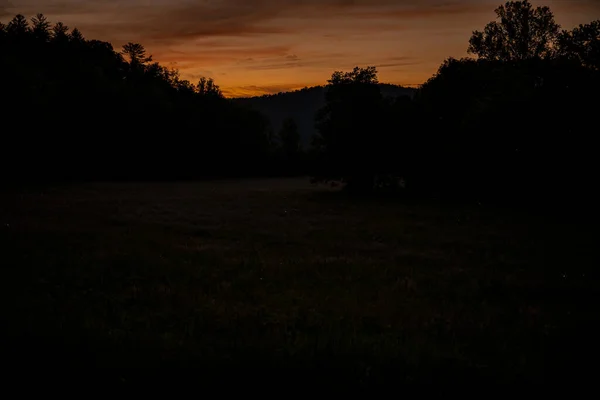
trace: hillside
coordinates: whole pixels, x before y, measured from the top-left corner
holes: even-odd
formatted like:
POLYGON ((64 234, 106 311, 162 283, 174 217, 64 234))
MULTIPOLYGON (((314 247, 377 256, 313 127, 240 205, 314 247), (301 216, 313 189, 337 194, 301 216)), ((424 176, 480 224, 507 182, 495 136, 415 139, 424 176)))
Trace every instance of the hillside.
MULTIPOLYGON (((309 146, 311 137, 315 133, 314 122, 314 118, 317 111, 325 105, 325 86, 316 86, 295 91, 247 98, 239 98, 234 100, 236 103, 248 106, 262 113, 268 117, 272 125, 274 132, 278 132, 285 118, 290 117, 296 121, 301 137, 302 144, 305 148, 309 146)), ((407 95, 411 96, 415 93, 415 89, 389 84, 380 84, 381 90, 385 97, 398 97, 407 95)))

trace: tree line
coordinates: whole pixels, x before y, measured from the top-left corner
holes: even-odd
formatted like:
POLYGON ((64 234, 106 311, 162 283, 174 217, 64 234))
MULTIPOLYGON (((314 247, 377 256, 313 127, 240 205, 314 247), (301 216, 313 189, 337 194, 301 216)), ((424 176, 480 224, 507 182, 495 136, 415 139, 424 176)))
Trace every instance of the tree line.
POLYGON ((497 20, 490 23, 481 31, 474 31, 467 50, 473 57, 445 60, 435 75, 419 88, 413 99, 406 97, 390 101, 383 98, 377 88, 377 73, 374 67, 357 68, 349 72, 335 72, 329 81, 326 105, 317 116, 318 134, 314 142, 320 156, 314 176, 316 181, 339 182, 359 192, 402 187, 407 194, 440 198, 535 204, 573 201, 579 204, 590 203, 595 198, 597 162, 595 141, 599 126, 597 114, 600 109, 600 20, 570 30, 561 30, 548 6, 535 8, 527 1, 510 1, 496 9, 497 20))
POLYGON ((212 79, 202 78, 195 84, 181 78, 178 72, 153 61, 141 44, 129 43, 117 52, 110 43, 97 40, 87 40, 78 29, 70 29, 60 22, 53 25, 40 13, 29 21, 23 15, 17 15, 7 25, 0 24, 0 85, 2 89, 3 141, 4 147, 2 174, 5 180, 21 181, 40 180, 123 179, 185 179, 214 176, 261 174, 267 168, 271 140, 268 121, 259 113, 237 105, 224 98, 219 88, 212 79))
POLYGON ((474 32, 468 43, 469 58, 446 58, 435 75, 410 96, 383 97, 374 66, 334 72, 325 89, 325 104, 315 117, 316 134, 309 149, 300 147, 297 122, 288 118, 279 132, 274 132, 264 114, 224 98, 214 80, 203 78, 195 85, 181 78, 178 72, 153 61, 141 44, 129 43, 116 52, 110 43, 85 39, 77 29, 70 30, 60 22, 52 26, 42 14, 27 21, 21 14, 0 28, 0 62, 4 120, 3 139, 5 151, 2 175, 7 179, 193 179, 215 176, 279 175, 310 174, 316 182, 339 182, 351 191, 397 190, 410 195, 490 201, 538 202, 542 199, 593 198, 596 165, 594 139, 598 129, 597 114, 600 83, 600 20, 563 31, 548 7, 535 7, 527 1, 510 1, 496 9, 497 20, 474 32))

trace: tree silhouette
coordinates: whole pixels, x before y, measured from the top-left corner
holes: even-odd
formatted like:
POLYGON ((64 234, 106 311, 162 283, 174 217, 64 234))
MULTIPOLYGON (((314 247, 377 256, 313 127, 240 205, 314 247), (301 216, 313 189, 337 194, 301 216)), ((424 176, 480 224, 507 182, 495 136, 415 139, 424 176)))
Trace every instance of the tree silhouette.
POLYGON ((29 24, 24 16, 20 14, 18 14, 10 21, 7 27, 7 32, 10 36, 15 37, 24 37, 30 30, 29 24))
POLYGON ((61 22, 52 26, 42 14, 31 19, 32 28, 24 16, 18 15, 0 29, 0 84, 3 100, 2 115, 32 115, 46 126, 61 127, 50 132, 43 129, 33 129, 17 134, 7 130, 3 138, 3 148, 9 153, 0 159, 0 181, 20 180, 25 183, 32 180, 145 179, 177 179, 210 176, 239 176, 264 173, 273 168, 268 138, 270 131, 269 121, 256 111, 240 107, 223 97, 214 80, 204 80, 204 89, 198 93, 196 86, 179 76, 178 72, 151 61, 141 44, 127 44, 123 53, 115 51, 110 43, 92 39, 86 40, 77 28, 71 31, 61 22))
POLYGON ((132 66, 140 66, 152 61, 152 56, 146 56, 146 51, 143 45, 136 43, 129 42, 124 45, 122 50, 122 54, 128 57, 129 61, 132 66))
POLYGON ((78 43, 82 43, 85 39, 83 35, 78 28, 74 28, 71 32, 69 36, 69 39, 73 42, 78 43))
POLYGON ((600 19, 587 24, 578 26, 571 31, 562 31, 558 39, 559 55, 576 60, 585 66, 596 70, 600 70, 600 19))
POLYGON ((347 84, 353 84, 374 85, 379 83, 376 67, 370 66, 365 67, 367 68, 361 68, 357 66, 353 70, 349 72, 335 71, 332 76, 328 82, 330 86, 333 86, 347 84))
POLYGON ((294 119, 289 117, 284 120, 281 128, 279 132, 279 137, 284 155, 289 159, 295 159, 301 151, 300 139, 300 135, 298 131, 298 127, 294 119))
POLYGON ((43 14, 38 14, 31 19, 32 25, 32 30, 34 35, 37 40, 42 41, 46 41, 50 39, 50 24, 47 19, 43 14))
POLYGON ((201 77, 196 87, 197 93, 203 96, 223 97, 222 93, 219 87, 212 78, 201 77))
MULTIPOLYGON (((594 108, 600 107, 595 93, 599 90, 600 77, 594 65, 595 24, 580 27, 571 32, 565 32, 543 52, 535 51, 513 53, 510 47, 496 47, 496 51, 478 59, 447 59, 435 76, 423 85, 416 96, 416 113, 419 117, 420 136, 406 144, 412 148, 407 157, 412 171, 407 182, 410 187, 415 179, 420 189, 441 196, 449 196, 500 202, 530 203, 557 201, 565 201, 565 197, 588 198, 590 173, 597 168, 593 162, 592 140, 587 127, 593 124, 594 108), (555 183, 557 179, 563 183, 558 191, 555 183)), ((545 15, 551 15, 550 10, 544 10, 545 15)))
POLYGON ((548 7, 538 7, 534 9, 530 1, 510 1, 494 10, 499 20, 488 23, 483 32, 475 30, 469 42, 468 53, 476 55, 480 58, 488 60, 501 60, 505 61, 524 60, 534 58, 545 58, 553 55, 554 46, 559 33, 560 27, 554 20, 554 15, 548 7))
POLYGON ((337 71, 333 73, 326 89, 326 105, 317 113, 316 120, 317 133, 313 144, 321 155, 322 163, 321 176, 315 176, 316 181, 342 181, 350 190, 369 191, 375 187, 375 178, 382 161, 378 154, 384 144, 382 136, 385 132, 384 103, 378 83, 376 67, 363 68, 355 67, 351 72, 337 71))
POLYGON ((69 28, 61 22, 58 22, 53 26, 52 31, 52 38, 54 41, 61 42, 65 42, 67 41, 69 36, 68 37, 69 28))

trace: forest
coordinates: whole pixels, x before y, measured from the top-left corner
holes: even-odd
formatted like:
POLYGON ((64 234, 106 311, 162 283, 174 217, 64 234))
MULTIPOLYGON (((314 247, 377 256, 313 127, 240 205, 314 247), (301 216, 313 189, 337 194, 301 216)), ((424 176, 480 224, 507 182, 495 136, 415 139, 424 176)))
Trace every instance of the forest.
POLYGON ((505 202, 536 202, 542 199, 590 199, 595 191, 591 183, 597 166, 594 144, 600 83, 600 20, 568 30, 561 29, 548 7, 534 7, 525 0, 499 6, 496 19, 468 39, 469 58, 444 60, 436 74, 415 91, 383 95, 374 66, 334 72, 324 90, 316 113, 301 99, 307 90, 270 97, 275 105, 287 102, 288 117, 278 113, 276 125, 259 102, 225 99, 213 79, 201 78, 197 84, 181 78, 179 73, 154 61, 141 43, 128 43, 118 52, 110 43, 85 38, 83 33, 59 22, 53 24, 40 14, 28 20, 21 14, 0 26, 0 72, 4 114, 2 180, 16 184, 45 181, 144 180, 187 180, 222 177, 311 175, 314 181, 340 183, 352 191, 369 192, 389 188, 413 196, 505 202), (312 138, 304 137, 313 125, 312 138))

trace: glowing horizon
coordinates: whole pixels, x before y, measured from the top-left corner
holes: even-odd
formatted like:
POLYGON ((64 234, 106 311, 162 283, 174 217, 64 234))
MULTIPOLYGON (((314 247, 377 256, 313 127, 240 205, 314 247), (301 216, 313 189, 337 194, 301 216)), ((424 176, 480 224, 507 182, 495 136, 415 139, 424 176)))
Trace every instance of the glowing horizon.
MULTIPOLYGON (((381 82, 417 87, 434 74, 443 60, 451 56, 459 58, 467 55, 466 50, 471 32, 496 18, 493 10, 505 0, 277 0, 129 0, 3 0, 0 10, 0 20, 5 22, 19 13, 29 18, 40 11, 52 22, 62 21, 71 28, 78 27, 86 38, 110 41, 117 50, 128 41, 141 43, 160 64, 178 69, 182 77, 195 83, 202 76, 213 78, 227 97, 259 95, 293 90, 324 84, 334 70, 349 70, 355 66, 377 66, 381 82)), ((565 30, 600 18, 600 0, 531 0, 534 5, 549 5, 559 23, 565 30)))

